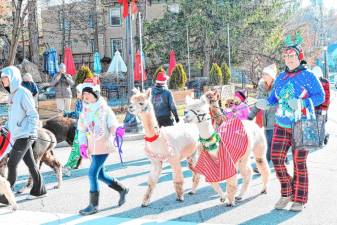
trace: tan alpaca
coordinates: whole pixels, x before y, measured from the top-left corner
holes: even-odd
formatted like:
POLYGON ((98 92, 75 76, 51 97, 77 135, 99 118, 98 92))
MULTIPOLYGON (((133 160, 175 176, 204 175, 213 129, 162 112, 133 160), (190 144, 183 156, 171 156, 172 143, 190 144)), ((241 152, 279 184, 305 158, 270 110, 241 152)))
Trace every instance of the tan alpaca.
MULTIPOLYGON (((195 125, 188 125, 184 124, 167 127, 159 128, 155 116, 153 106, 151 102, 151 91, 150 89, 143 93, 136 89, 135 88, 134 94, 131 98, 131 103, 129 107, 130 112, 139 116, 144 128, 145 136, 145 152, 151 162, 151 171, 148 180, 148 187, 143 199, 142 206, 144 207, 148 206, 153 192, 162 170, 163 162, 167 162, 172 166, 174 186, 176 193, 176 201, 184 201, 183 191, 184 193, 183 184, 184 181, 181 164, 180 165, 181 160, 188 158, 189 165, 192 165, 192 157, 197 148, 198 141, 198 131, 195 125)), ((200 174, 193 173, 193 187, 190 193, 191 194, 195 193, 195 189, 199 182, 200 174)))
MULTIPOLYGON (((235 168, 240 170, 240 172, 243 178, 243 183, 239 194, 236 198, 238 200, 242 199, 248 188, 251 180, 251 166, 249 162, 249 159, 251 152, 254 154, 258 168, 261 173, 263 184, 263 188, 261 193, 266 193, 269 176, 270 171, 266 159, 266 139, 262 129, 260 129, 253 121, 242 121, 242 123, 248 139, 247 149, 243 149, 243 155, 235 162, 235 168)), ((210 109, 214 117, 215 122, 217 126, 221 126, 226 120, 226 118, 222 116, 219 105, 217 105, 217 99, 211 99, 211 105, 207 97, 203 96, 200 101, 189 98, 186 99, 186 105, 184 121, 188 123, 194 123, 198 126, 200 138, 208 139, 215 131, 208 114, 210 109)), ((235 205, 235 197, 237 189, 237 175, 235 174, 227 179, 227 196, 226 205, 231 206, 235 205)), ((223 196, 223 192, 217 183, 211 183, 220 196, 223 196)), ((218 156, 218 151, 208 153, 216 160, 218 156)), ((221 140, 219 148, 220 148, 222 144, 233 140, 221 140)), ((240 141, 239 139, 234 141, 240 141)))

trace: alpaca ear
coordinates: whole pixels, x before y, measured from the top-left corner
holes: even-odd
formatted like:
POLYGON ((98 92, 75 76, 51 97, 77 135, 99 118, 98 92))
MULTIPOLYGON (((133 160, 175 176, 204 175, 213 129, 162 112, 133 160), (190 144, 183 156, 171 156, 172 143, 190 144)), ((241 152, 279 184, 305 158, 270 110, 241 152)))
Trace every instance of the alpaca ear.
POLYGON ((134 87, 132 90, 133 93, 135 94, 139 94, 140 93, 139 89, 138 89, 134 87))
POLYGON ((148 88, 145 92, 147 98, 149 99, 151 96, 151 88, 148 88))
POLYGON ((190 95, 186 95, 185 99, 185 103, 188 105, 192 104, 193 99, 190 95))
POLYGON ((206 96, 204 95, 202 95, 200 99, 200 102, 203 104, 208 104, 208 101, 206 96))

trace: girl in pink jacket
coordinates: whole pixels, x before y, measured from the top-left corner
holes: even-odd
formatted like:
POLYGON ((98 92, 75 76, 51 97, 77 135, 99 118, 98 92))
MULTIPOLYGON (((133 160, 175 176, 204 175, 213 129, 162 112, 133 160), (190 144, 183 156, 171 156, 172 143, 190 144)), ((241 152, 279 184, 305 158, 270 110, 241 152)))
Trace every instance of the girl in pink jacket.
POLYGON ((243 90, 240 90, 235 92, 235 96, 233 99, 229 99, 226 104, 227 109, 225 109, 225 114, 226 112, 227 117, 232 118, 230 117, 235 117, 241 120, 247 120, 249 115, 250 111, 249 107, 246 102, 246 96, 243 90))
POLYGON ((120 206, 125 203, 125 197, 129 190, 121 183, 116 179, 107 175, 104 170, 104 163, 109 155, 113 150, 114 146, 113 143, 113 139, 116 132, 120 133, 124 131, 119 125, 114 113, 108 106, 105 100, 100 95, 100 90, 99 86, 91 83, 86 83, 82 90, 83 107, 78 122, 78 137, 80 148, 80 153, 83 158, 91 157, 91 164, 89 169, 90 199, 88 207, 79 211, 80 215, 88 215, 96 213, 97 211, 99 196, 99 192, 98 179, 102 181, 120 194, 120 197, 118 205, 120 206))

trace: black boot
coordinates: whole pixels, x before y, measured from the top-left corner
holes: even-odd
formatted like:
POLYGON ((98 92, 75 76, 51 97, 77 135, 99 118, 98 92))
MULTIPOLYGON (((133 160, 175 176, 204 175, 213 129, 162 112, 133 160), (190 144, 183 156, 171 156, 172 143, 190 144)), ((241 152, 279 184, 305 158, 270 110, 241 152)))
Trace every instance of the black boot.
POLYGON ((120 196, 119 203, 118 201, 118 206, 120 206, 124 204, 125 202, 125 198, 128 192, 129 192, 129 188, 127 188, 117 180, 114 180, 112 184, 108 186, 110 187, 118 192, 119 192, 120 196))
POLYGON ((79 211, 80 214, 84 216, 93 214, 97 213, 98 209, 97 210, 99 199, 99 192, 90 192, 90 200, 89 204, 86 208, 79 211))

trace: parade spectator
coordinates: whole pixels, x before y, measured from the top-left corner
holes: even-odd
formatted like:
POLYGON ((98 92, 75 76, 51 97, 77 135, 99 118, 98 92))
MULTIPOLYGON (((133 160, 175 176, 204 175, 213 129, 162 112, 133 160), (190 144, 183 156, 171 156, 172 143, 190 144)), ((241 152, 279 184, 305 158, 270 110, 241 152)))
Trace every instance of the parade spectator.
POLYGON ((179 121, 179 117, 177 111, 176 105, 173 98, 171 91, 167 88, 166 84, 169 78, 163 71, 162 71, 158 73, 155 86, 152 89, 151 96, 152 94, 152 103, 154 107, 155 113, 156 118, 160 127, 165 126, 173 126, 173 122, 172 113, 174 117, 177 124, 179 121))
MULTIPOLYGON (((308 174, 306 162, 309 151, 306 149, 291 148, 292 152, 294 167, 294 172, 293 177, 289 174, 285 164, 287 153, 291 146, 295 146, 292 128, 297 117, 297 113, 300 113, 299 118, 301 120, 306 119, 308 115, 315 114, 313 106, 317 106, 323 103, 324 99, 324 92, 319 80, 300 63, 304 57, 302 50, 298 43, 289 45, 283 50, 283 56, 286 66, 285 71, 280 73, 275 80, 273 88, 267 100, 261 99, 257 101, 257 107, 265 110, 274 105, 277 105, 273 137, 272 142, 271 158, 276 172, 277 177, 281 185, 281 197, 275 205, 275 209, 282 209, 286 207, 288 203, 293 202, 290 211, 302 211, 308 199, 308 174)), ((296 39, 301 40, 301 38, 296 39)))
POLYGON ((29 73, 25 73, 22 77, 23 80, 22 85, 22 86, 26 88, 32 93, 33 97, 36 107, 38 107, 38 91, 39 93, 38 87, 35 82, 34 82, 31 74, 29 73))
POLYGON ((72 93, 71 88, 74 84, 74 82, 71 76, 72 75, 66 74, 66 67, 63 63, 59 65, 60 71, 58 75, 52 80, 51 85, 55 87, 57 108, 60 112, 66 111, 70 111, 71 105, 72 93))
POLYGON ((248 119, 248 114, 249 116, 250 111, 249 107, 246 101, 247 97, 246 98, 245 90, 239 90, 237 91, 236 91, 233 98, 229 98, 226 102, 224 111, 226 115, 228 118, 233 117, 235 117, 241 120, 245 120, 248 119))
MULTIPOLYGON (((40 197, 46 194, 46 189, 44 185, 43 179, 35 162, 32 149, 32 145, 36 139, 38 126, 39 116, 35 108, 35 104, 31 92, 21 85, 22 81, 21 74, 18 68, 14 66, 10 66, 3 69, 1 75, 1 80, 4 87, 9 92, 9 101, 8 120, 5 126, 11 135, 10 139, 10 143, 13 143, 11 151, 9 155, 8 166, 8 174, 7 179, 13 189, 14 187, 17 176, 17 169, 18 165, 22 159, 28 168, 33 180, 33 185, 29 197, 40 197)), ((6 199, 2 194, 0 197, 0 203, 8 204, 6 199)))
POLYGON ((102 181, 111 188, 118 192, 120 196, 118 204, 120 206, 125 203, 125 198, 129 190, 120 182, 115 178, 108 176, 104 170, 104 164, 108 156, 113 150, 114 146, 113 142, 115 134, 124 133, 123 128, 119 127, 118 122, 114 113, 109 107, 104 99, 100 95, 100 89, 99 85, 92 84, 87 86, 82 89, 83 108, 78 121, 78 137, 80 148, 80 154, 85 159, 91 156, 91 162, 88 174, 90 186, 90 199, 89 204, 86 208, 79 211, 80 215, 88 215, 96 213, 99 201, 99 190, 98 179, 102 181))
MULTIPOLYGON (((259 99, 267 99, 272 89, 274 82, 276 78, 276 73, 277 73, 275 65, 271 65, 269 66, 264 68, 262 73, 262 77, 259 82, 258 85, 257 95, 256 98, 259 99)), ((262 110, 263 114, 262 119, 266 137, 267 141, 267 155, 266 155, 268 163, 272 162, 271 161, 271 146, 274 126, 275 120, 276 107, 272 106, 267 110, 262 110)), ((262 111, 256 107, 256 105, 255 104, 252 108, 250 113, 248 117, 249 120, 253 120, 256 116, 259 111, 262 111)))
POLYGON ((326 124, 328 117, 328 111, 330 103, 330 85, 329 80, 323 77, 323 73, 321 68, 313 62, 311 71, 319 80, 324 90, 325 95, 325 99, 323 103, 320 105, 315 107, 316 116, 319 122, 323 122, 319 124, 320 128, 320 145, 327 144, 329 138, 329 134, 326 134, 325 124, 326 124))
MULTIPOLYGON (((75 169, 78 165, 80 158, 80 153, 78 139, 78 132, 76 128, 75 136, 73 141, 72 150, 68 158, 67 162, 64 166, 63 168, 63 172, 66 176, 70 176, 71 170, 75 169)), ((64 111, 64 115, 62 116, 78 120, 80 113, 82 110, 82 90, 85 85, 85 83, 83 84, 78 84, 76 87, 77 94, 77 98, 75 104, 75 110, 71 112, 64 111)))

